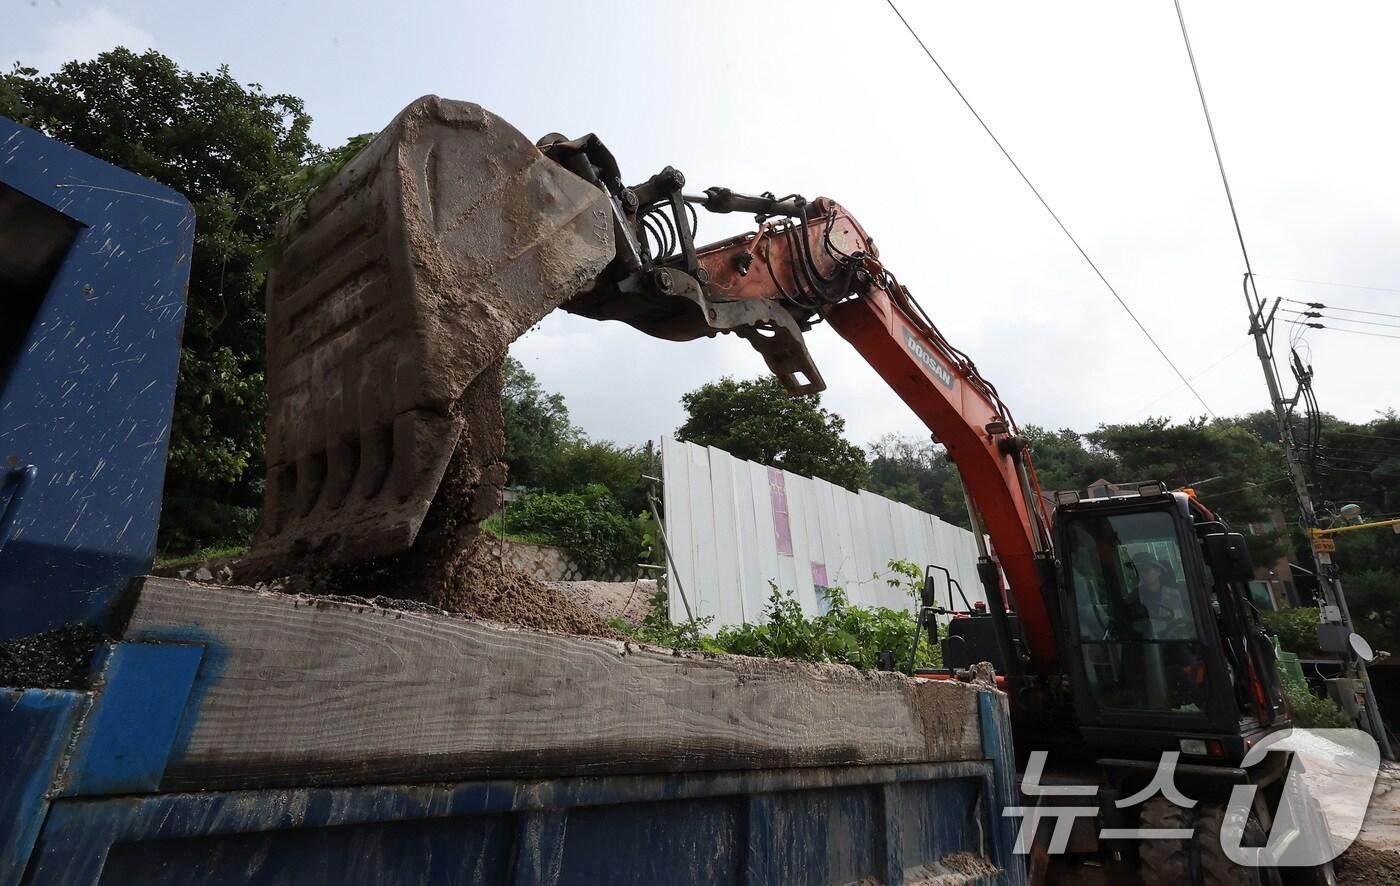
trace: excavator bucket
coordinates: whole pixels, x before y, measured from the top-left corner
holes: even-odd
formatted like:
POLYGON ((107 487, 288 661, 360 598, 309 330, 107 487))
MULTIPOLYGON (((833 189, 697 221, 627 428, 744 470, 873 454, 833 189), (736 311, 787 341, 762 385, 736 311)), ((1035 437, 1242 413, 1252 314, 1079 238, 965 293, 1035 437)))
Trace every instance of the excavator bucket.
POLYGON ((474 520, 494 509, 504 477, 499 408, 499 366, 512 340, 593 281, 615 256, 613 218, 607 193, 547 158, 514 127, 476 105, 429 96, 413 103, 283 225, 280 260, 267 288, 268 362, 267 474, 263 518, 250 561, 311 556, 327 564, 395 554, 411 547, 452 462, 452 495, 471 496, 474 520))

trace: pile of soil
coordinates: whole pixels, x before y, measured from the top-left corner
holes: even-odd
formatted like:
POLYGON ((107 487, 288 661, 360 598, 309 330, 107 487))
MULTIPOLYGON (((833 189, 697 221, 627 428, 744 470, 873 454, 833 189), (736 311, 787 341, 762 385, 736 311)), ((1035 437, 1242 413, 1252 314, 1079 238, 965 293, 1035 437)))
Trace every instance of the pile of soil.
POLYGON ((1335 861, 1334 866, 1339 882, 1351 886, 1400 886, 1400 852, 1374 849, 1357 841, 1335 861))
POLYGON ((446 612, 545 631, 617 639, 624 639, 605 619, 578 604, 544 582, 505 566, 476 533, 462 542, 468 547, 454 551, 447 538, 438 534, 424 539, 406 554, 386 559, 331 566, 303 562, 293 573, 258 586, 274 591, 405 611, 446 612))
POLYGON ((622 639, 622 635, 597 614, 579 605, 554 588, 539 580, 505 567, 482 544, 454 563, 451 583, 438 586, 432 602, 444 610, 504 623, 563 633, 622 639))
POLYGON ((650 612, 657 589, 657 583, 653 578, 627 582, 616 582, 585 580, 571 581, 546 581, 547 585, 577 605, 609 622, 619 619, 635 627, 640 627, 650 612))
POLYGON ((54 689, 73 689, 86 687, 93 657, 104 636, 97 629, 77 626, 60 628, 29 637, 13 639, 0 644, 0 686, 54 689))

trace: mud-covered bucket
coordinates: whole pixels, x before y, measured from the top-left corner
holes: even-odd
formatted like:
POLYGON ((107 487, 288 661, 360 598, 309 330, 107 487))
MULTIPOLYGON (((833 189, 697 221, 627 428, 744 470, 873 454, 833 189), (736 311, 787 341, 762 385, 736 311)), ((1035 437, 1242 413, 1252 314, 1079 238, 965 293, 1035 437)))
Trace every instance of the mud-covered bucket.
POLYGON ((267 476, 263 516, 251 560, 304 554, 331 563, 389 555, 411 547, 455 453, 453 494, 475 497, 466 510, 490 512, 504 477, 497 368, 511 341, 595 278, 614 256, 613 231, 606 193, 548 159, 514 127, 476 105, 429 96, 415 101, 283 226, 280 260, 267 288, 268 360, 267 476))

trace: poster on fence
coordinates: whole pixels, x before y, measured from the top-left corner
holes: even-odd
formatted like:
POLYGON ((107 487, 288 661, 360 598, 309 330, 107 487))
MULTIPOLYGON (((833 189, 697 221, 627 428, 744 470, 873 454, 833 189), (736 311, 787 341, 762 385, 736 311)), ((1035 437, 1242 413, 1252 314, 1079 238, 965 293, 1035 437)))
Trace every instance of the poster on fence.
MULTIPOLYGON (((909 561, 920 568, 935 564, 948 569, 971 603, 985 599, 976 577, 977 546, 972 533, 915 508, 866 491, 854 492, 826 481, 739 459, 722 450, 664 438, 662 442, 665 521, 674 563, 669 604, 672 621, 685 621, 685 608, 676 589, 677 578, 697 617, 713 616, 712 628, 762 622, 773 584, 793 594, 809 618, 825 610, 823 589, 840 587, 853 605, 912 610, 916 603, 904 586, 891 586, 890 560, 909 561)), ((940 576, 937 582, 940 604, 947 606, 947 585, 940 576)))

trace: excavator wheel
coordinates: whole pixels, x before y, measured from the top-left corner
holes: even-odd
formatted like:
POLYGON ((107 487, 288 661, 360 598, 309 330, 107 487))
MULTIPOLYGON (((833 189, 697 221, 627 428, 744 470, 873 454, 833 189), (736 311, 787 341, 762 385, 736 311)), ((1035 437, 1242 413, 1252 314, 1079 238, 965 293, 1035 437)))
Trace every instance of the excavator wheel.
POLYGON ((1333 862, 1329 862, 1312 868, 1291 868, 1281 871, 1281 879, 1284 886, 1338 886, 1339 882, 1333 862))
MULTIPOLYGON (((1198 868, 1192 856, 1192 840, 1143 840, 1139 847, 1140 873, 1143 886, 1186 886, 1200 882, 1198 868)), ((1196 822, 1194 810, 1181 808, 1160 795, 1145 802, 1140 813, 1140 827, 1147 829, 1194 829, 1196 822)))
MULTIPOLYGON (((1228 829, 1226 820, 1231 816, 1240 814, 1217 805, 1204 808, 1199 817, 1197 828, 1197 844, 1199 848, 1202 882, 1208 886, 1283 886, 1277 868, 1255 868, 1241 867, 1228 858, 1222 846, 1221 834, 1228 829)), ((1247 846, 1259 846, 1265 842, 1264 830, 1255 816, 1249 814, 1243 828, 1243 843, 1247 846)))
MULTIPOLYGON (((1140 827, 1155 829, 1192 829, 1195 837, 1185 840, 1144 840, 1139 850, 1141 880, 1144 886, 1286 886, 1281 870, 1274 868, 1256 868, 1237 865, 1224 851, 1221 836, 1228 828, 1230 815, 1237 815, 1221 805, 1207 805, 1194 809, 1184 809, 1162 797, 1156 797, 1144 803, 1140 818, 1140 827)), ((1257 818, 1250 813, 1243 826, 1243 843, 1247 846, 1262 846, 1266 839, 1264 831, 1257 818)), ((1330 863, 1317 871, 1323 878, 1305 880, 1320 884, 1335 883, 1334 875, 1329 881, 1325 876, 1331 869, 1330 863)))

